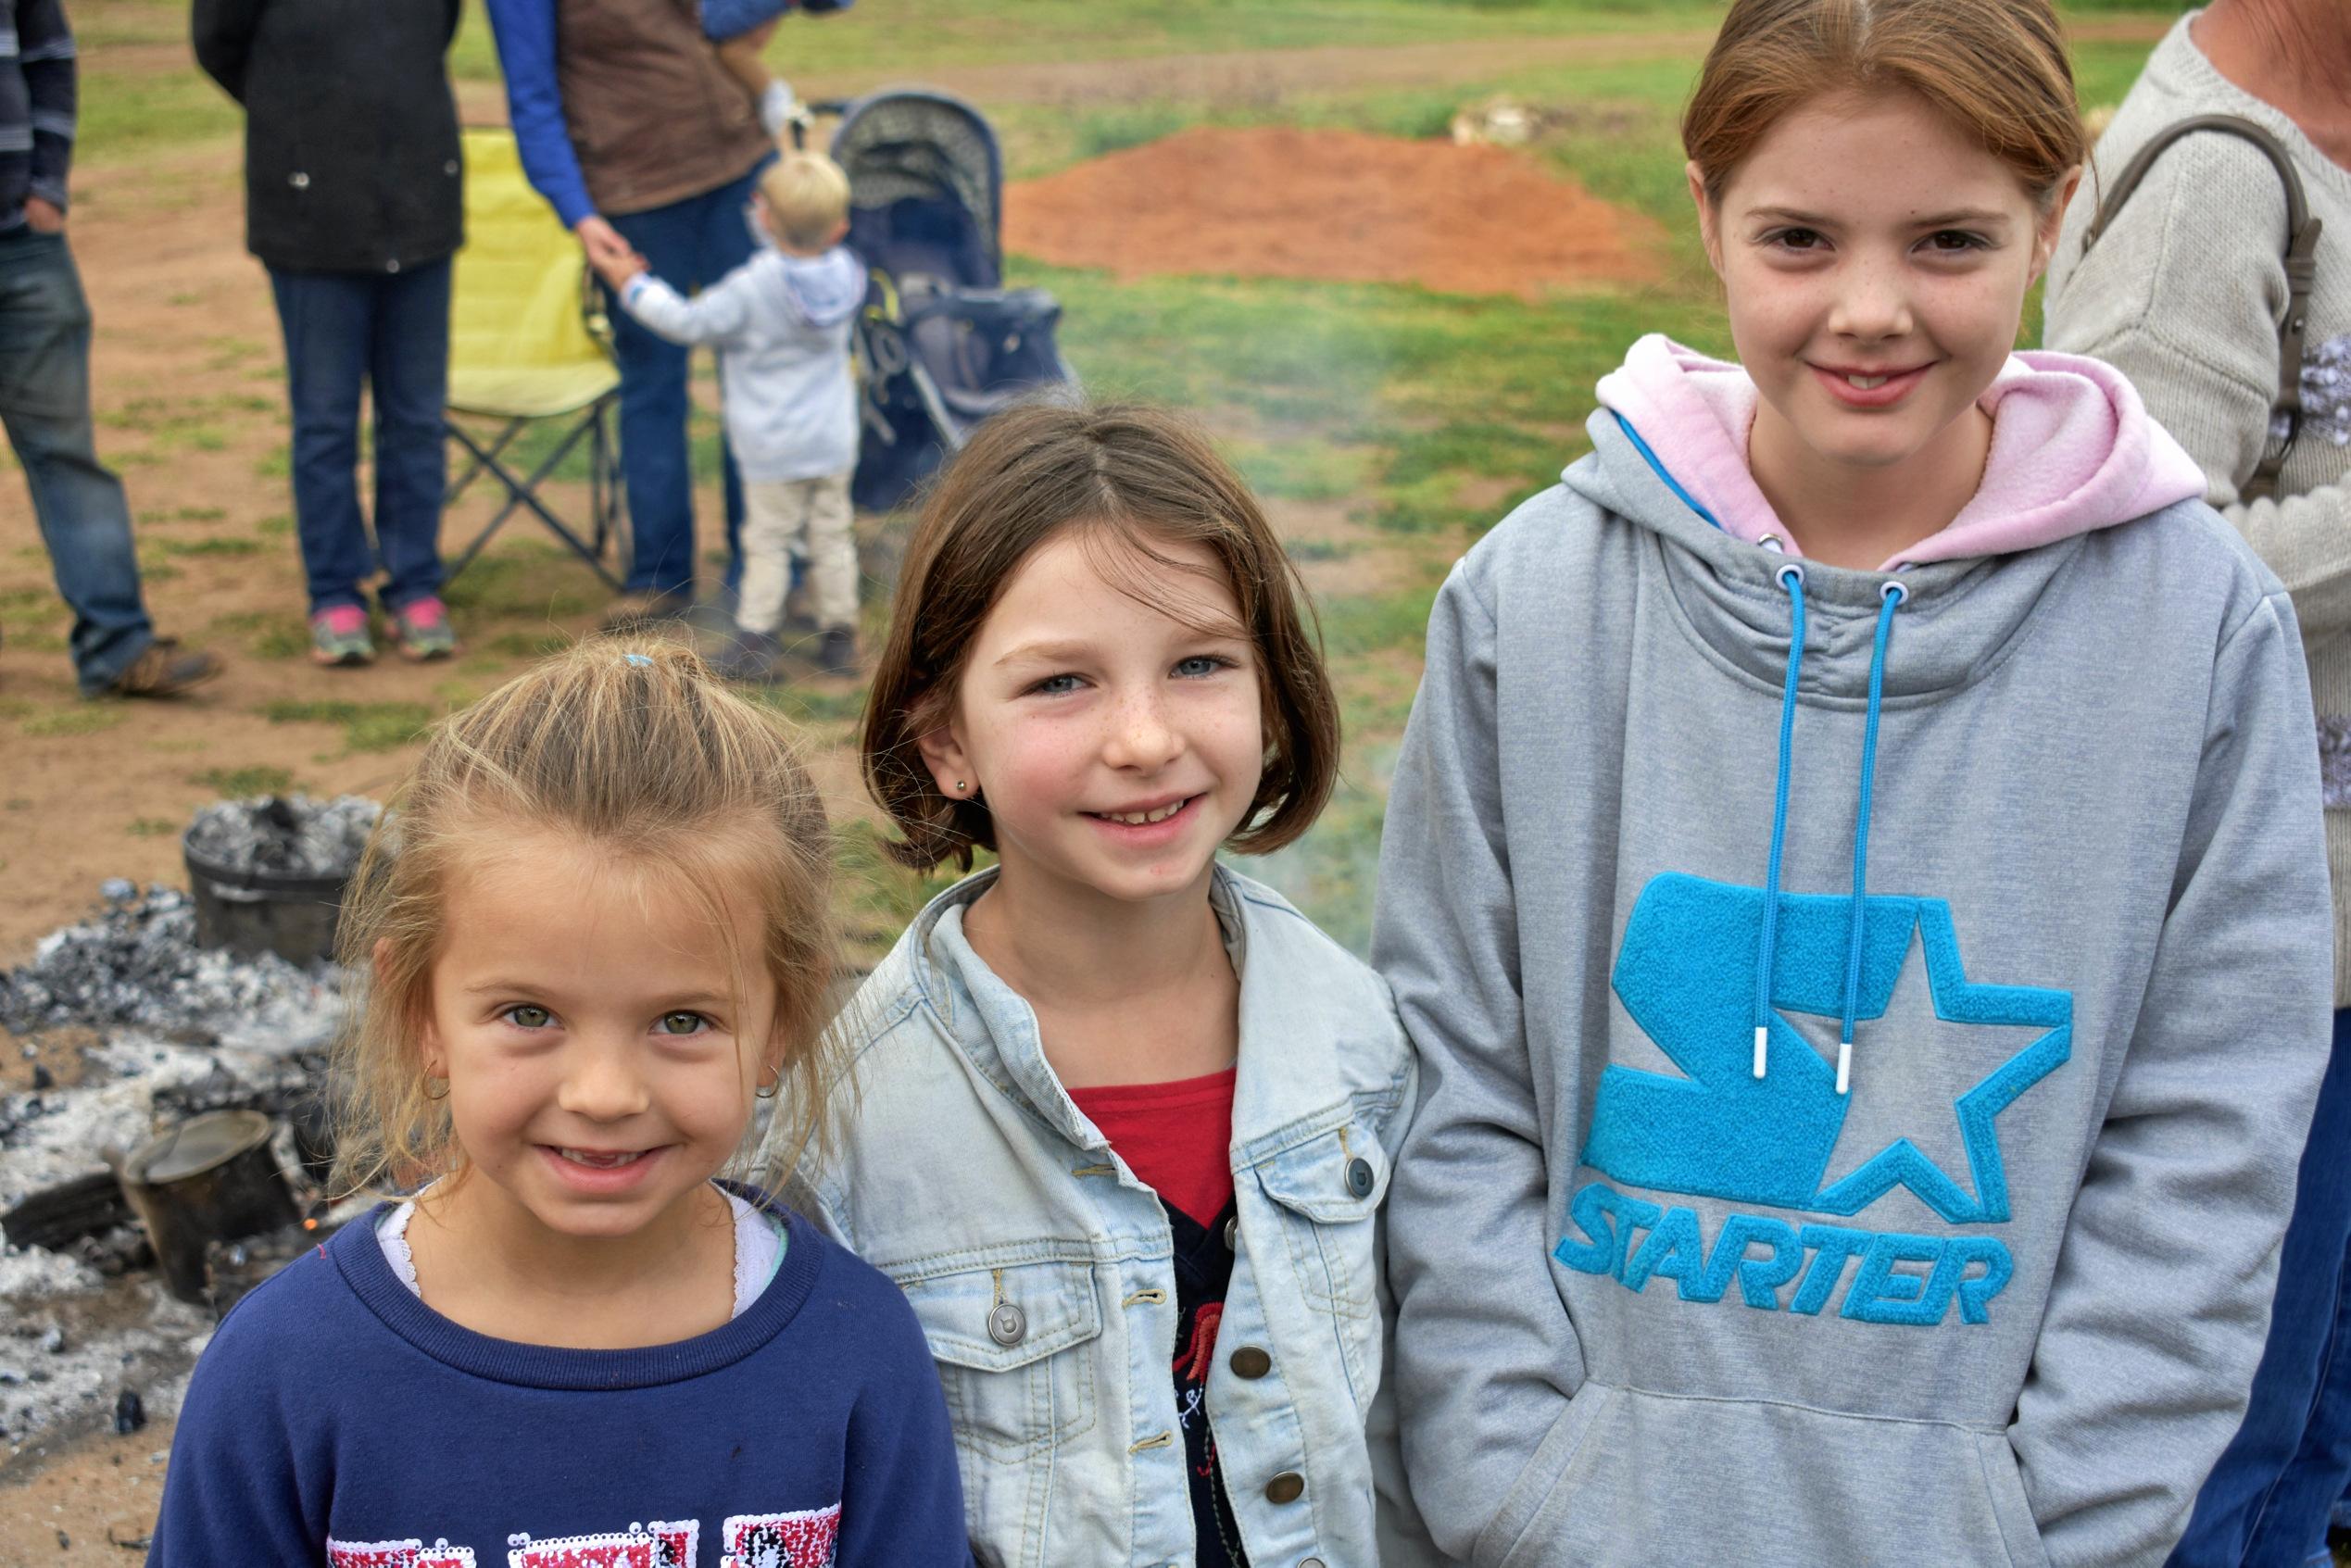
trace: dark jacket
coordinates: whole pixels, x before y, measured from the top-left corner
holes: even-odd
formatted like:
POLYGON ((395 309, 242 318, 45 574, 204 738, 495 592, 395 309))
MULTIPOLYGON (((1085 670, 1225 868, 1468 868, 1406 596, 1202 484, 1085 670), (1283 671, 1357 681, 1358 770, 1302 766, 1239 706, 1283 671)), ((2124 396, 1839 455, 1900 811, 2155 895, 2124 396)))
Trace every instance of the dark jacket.
POLYGON ((446 257, 462 245, 461 168, 457 115, 444 59, 459 22, 460 0, 194 0, 193 42, 198 62, 246 111, 247 245, 270 267, 294 271, 385 272, 446 257))

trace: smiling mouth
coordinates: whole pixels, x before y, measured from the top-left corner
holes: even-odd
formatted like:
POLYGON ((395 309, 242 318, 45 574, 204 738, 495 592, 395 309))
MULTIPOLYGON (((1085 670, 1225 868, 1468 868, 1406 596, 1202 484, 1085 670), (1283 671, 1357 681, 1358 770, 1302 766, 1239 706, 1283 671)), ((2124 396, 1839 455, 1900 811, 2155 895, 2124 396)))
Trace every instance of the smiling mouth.
POLYGON ((1841 380, 1858 390, 1875 390, 1892 381, 1908 377, 1927 368, 1923 365, 1867 372, 1825 366, 1814 367, 1829 375, 1841 380))
POLYGON ((612 1170, 625 1167, 647 1157, 651 1150, 625 1150, 603 1151, 569 1148, 557 1148, 554 1151, 566 1161, 597 1170, 612 1170))
POLYGON ((1195 796, 1185 797, 1163 806, 1147 810, 1125 812, 1091 812, 1084 813, 1099 820, 1132 826, 1149 825, 1162 822, 1178 813, 1200 797, 1195 796))

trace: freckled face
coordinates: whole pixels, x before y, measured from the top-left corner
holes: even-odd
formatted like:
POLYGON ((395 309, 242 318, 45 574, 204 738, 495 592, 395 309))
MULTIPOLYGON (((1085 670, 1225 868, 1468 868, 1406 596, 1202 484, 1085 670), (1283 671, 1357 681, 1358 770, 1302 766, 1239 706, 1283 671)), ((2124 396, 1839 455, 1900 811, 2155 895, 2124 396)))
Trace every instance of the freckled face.
POLYGON ((1213 554, 1195 544, 1160 544, 1155 548, 1188 571, 1140 563, 1167 607, 1141 603, 1096 564, 1100 546, 1069 530, 1037 548, 1022 564, 973 643, 949 726, 924 739, 924 752, 942 792, 956 799, 956 780, 976 786, 991 816, 1006 876, 1082 896, 1130 901, 1203 888, 1215 849, 1247 817, 1263 774, 1264 744, 1258 660, 1231 587, 1213 554))
POLYGON ((1903 465, 1948 443, 1982 440, 1967 418, 2013 348, 2026 291, 2045 267, 2064 208, 2059 200, 2042 212, 2011 169, 1916 94, 1899 91, 1826 98, 1787 114, 1766 133, 1711 203, 1694 164, 1689 171, 1708 252, 1724 284, 1736 352, 1762 396, 1751 449, 1759 467, 1777 456, 1877 469, 1903 465))
MULTIPOLYGON (((428 1073, 446 1079, 456 1136, 491 1200, 508 1205, 551 1231, 572 1236, 621 1236, 688 1213, 702 1186, 733 1155, 749 1122, 755 1089, 769 1054, 775 986, 740 931, 758 929, 756 916, 715 931, 698 905, 664 878, 614 859, 607 849, 562 833, 527 833, 503 840, 450 887, 422 1053, 428 1073), (747 985, 742 996, 731 995, 738 969, 747 985)), ((756 909, 747 889, 725 901, 732 909, 756 909)))

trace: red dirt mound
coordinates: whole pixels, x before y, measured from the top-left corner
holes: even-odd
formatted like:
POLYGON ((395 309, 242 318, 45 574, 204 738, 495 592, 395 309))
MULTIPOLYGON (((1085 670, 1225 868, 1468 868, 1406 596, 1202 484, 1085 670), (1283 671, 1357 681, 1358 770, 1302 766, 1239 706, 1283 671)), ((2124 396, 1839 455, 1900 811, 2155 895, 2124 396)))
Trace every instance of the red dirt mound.
POLYGON ((1440 292, 1535 297, 1550 290, 1652 279, 1657 271, 1654 223, 1599 199, 1521 153, 1490 146, 1414 141, 1338 130, 1199 127, 1011 187, 1006 195, 1005 239, 1008 249, 1051 264, 1104 269, 1123 279, 1150 274, 1197 273, 1417 283, 1440 292))

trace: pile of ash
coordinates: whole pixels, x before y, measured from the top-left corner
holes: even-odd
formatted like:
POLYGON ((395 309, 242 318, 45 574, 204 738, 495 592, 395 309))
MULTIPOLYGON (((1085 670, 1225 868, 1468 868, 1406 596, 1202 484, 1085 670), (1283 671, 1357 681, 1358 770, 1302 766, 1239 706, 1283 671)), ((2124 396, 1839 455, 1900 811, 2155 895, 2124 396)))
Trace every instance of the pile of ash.
POLYGON ((342 1013, 339 972, 325 964, 307 971, 271 954, 248 960, 196 946, 195 907, 188 894, 157 885, 143 891, 117 878, 102 885, 103 904, 90 920, 44 937, 30 963, 0 974, 0 1028, 20 1035, 43 1028, 81 1025, 107 1032, 129 1027, 172 1039, 226 1040, 271 1039, 283 1049, 315 1048, 331 1035, 342 1013))
POLYGON ((293 876, 341 876, 354 870, 382 810, 378 801, 350 795, 321 802, 298 795, 220 802, 197 813, 187 831, 186 847, 195 858, 213 867, 293 876))
MULTIPOLYGON (((0 974, 0 1048, 15 1035, 31 1069, 0 1092, 0 1455, 104 1418, 131 1388, 159 1412, 170 1410, 214 1313, 176 1301, 152 1272, 146 1236, 114 1187, 110 1164, 164 1127, 209 1110, 258 1109, 279 1122, 273 1150, 298 1194, 311 1194, 327 1135, 321 1123, 326 1047, 346 1016, 344 971, 198 946, 196 902, 187 892, 108 881, 89 918, 43 938, 28 963, 0 974), (60 1048, 57 1030, 88 1031, 94 1040, 60 1048), (69 1047, 71 1066, 48 1070, 69 1047)), ((297 878, 344 876, 355 866, 381 809, 358 797, 317 803, 297 797, 220 803, 198 815, 189 832, 191 852, 213 867, 297 878)), ((245 1274, 267 1273, 258 1253, 245 1274)))

